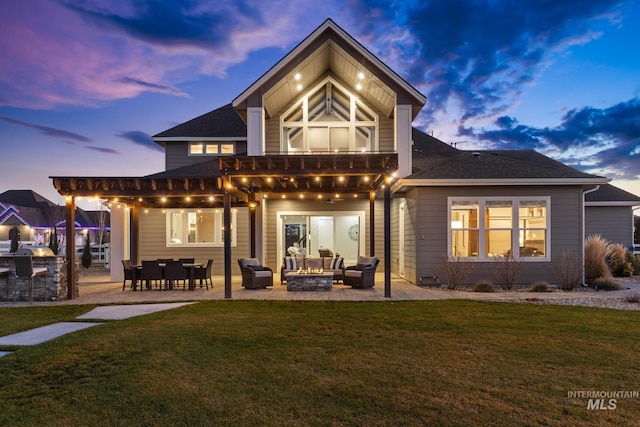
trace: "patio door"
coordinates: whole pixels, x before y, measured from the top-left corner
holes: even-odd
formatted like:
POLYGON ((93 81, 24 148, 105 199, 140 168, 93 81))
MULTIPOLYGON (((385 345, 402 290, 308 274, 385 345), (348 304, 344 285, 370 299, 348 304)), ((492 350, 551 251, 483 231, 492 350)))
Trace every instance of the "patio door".
POLYGON ((285 256, 297 255, 311 257, 319 257, 319 250, 329 250, 334 256, 339 255, 344 258, 347 265, 355 264, 360 254, 364 253, 364 242, 361 231, 364 224, 364 212, 338 212, 334 213, 320 212, 278 212, 277 216, 278 226, 278 256, 285 256))
POLYGON ((398 220, 399 232, 399 276, 404 278, 405 274, 405 204, 403 201, 399 206, 399 216, 398 220))

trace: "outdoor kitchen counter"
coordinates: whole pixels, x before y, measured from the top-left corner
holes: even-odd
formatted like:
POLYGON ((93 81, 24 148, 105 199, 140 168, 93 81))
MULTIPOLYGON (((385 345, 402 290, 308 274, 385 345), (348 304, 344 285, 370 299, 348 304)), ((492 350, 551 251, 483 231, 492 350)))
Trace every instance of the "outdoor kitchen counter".
MULTIPOLYGON (((63 256, 32 256, 34 268, 47 268, 47 299, 53 301, 67 298, 67 286, 65 262, 63 256)), ((0 268, 6 268, 10 269, 8 277, 0 277, 0 301, 13 301, 14 295, 14 287, 16 291, 16 301, 29 301, 28 286, 28 279, 17 279, 15 276, 15 270, 14 255, 8 254, 4 254, 0 256, 0 268)), ((36 278, 36 284, 33 297, 33 301, 44 301, 45 292, 44 288, 41 284, 41 278, 36 278)))

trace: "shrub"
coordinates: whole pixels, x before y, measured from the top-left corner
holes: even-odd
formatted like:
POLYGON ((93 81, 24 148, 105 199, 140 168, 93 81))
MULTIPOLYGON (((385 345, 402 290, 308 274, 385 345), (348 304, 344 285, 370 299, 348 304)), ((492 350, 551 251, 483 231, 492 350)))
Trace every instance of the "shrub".
POLYGON ((486 280, 483 280, 478 282, 473 286, 472 291, 473 292, 478 292, 491 293, 495 292, 495 288, 491 282, 486 280))
POLYGON ((58 255, 60 248, 60 246, 57 233, 57 229, 55 226, 51 232, 50 231, 49 243, 49 247, 55 255, 58 255))
POLYGON ((474 267, 474 264, 468 261, 461 259, 459 256, 450 258, 445 255, 440 258, 440 262, 436 271, 437 276, 442 279, 449 289, 456 289, 467 280, 473 271, 474 267))
POLYGON ((92 258, 91 247, 89 239, 89 234, 87 233, 84 244, 83 251, 81 259, 82 264, 84 268, 90 268, 92 263, 92 258))
POLYGON ((582 283, 582 271, 580 257, 575 252, 567 251, 563 251, 558 257, 554 257, 550 265, 550 270, 557 276, 559 283, 558 288, 563 290, 570 291, 582 283))
POLYGON ((611 271, 614 277, 631 277, 634 271, 633 264, 633 254, 621 243, 611 244, 611 271))
POLYGON ((501 285, 502 289, 508 290, 512 288, 519 274, 525 270, 527 265, 521 258, 517 258, 510 254, 505 255, 496 255, 494 259, 495 266, 492 270, 492 274, 497 282, 501 285))
POLYGON ((640 303, 640 293, 637 293, 636 291, 636 293, 629 295, 625 298, 625 301, 629 303, 640 303))
POLYGON ((607 291, 611 291, 622 290, 623 288, 616 282, 610 277, 601 277, 594 280, 591 286, 597 290, 607 291))
POLYGON ((530 292, 548 292, 550 291, 548 282, 543 281, 539 281, 535 283, 534 283, 530 289, 530 292))
POLYGON ((9 230, 10 246, 10 253, 15 253, 19 250, 20 233, 19 229, 17 227, 13 227, 13 228, 9 230))
POLYGON ((634 254, 630 252, 629 254, 630 262, 632 262, 633 269, 635 274, 640 274, 640 254, 634 254))
POLYGON ((609 242, 600 235, 597 234, 588 236, 585 242, 585 282, 590 285, 598 278, 606 278, 611 277, 611 273, 608 267, 607 262, 608 257, 611 255, 611 246, 609 242))

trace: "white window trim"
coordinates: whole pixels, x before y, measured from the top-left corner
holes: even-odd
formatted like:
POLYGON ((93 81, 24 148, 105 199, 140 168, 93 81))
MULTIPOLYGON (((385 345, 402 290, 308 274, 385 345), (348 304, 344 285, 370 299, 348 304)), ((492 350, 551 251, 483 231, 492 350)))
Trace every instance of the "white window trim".
MULTIPOLYGON (((224 247, 222 224, 224 223, 223 209, 217 208, 189 209, 166 209, 165 214, 165 223, 166 233, 165 241, 166 247, 224 247), (214 242, 200 243, 195 242, 193 243, 184 242, 180 243, 171 243, 171 214, 178 212, 186 214, 189 212, 198 212, 196 211, 207 212, 215 212, 215 222, 222 225, 215 230, 215 235, 214 242)), ((237 226, 237 209, 231 209, 231 247, 237 247, 237 226)), ((188 222, 183 220, 184 224, 183 236, 188 234, 188 222)))
POLYGON ((456 196, 447 198, 447 252, 449 259, 453 259, 452 252, 452 234, 451 219, 452 203, 458 201, 479 201, 478 224, 478 250, 479 252, 478 257, 462 257, 465 261, 478 262, 491 262, 495 261, 495 257, 488 257, 484 256, 486 246, 485 207, 487 201, 512 201, 512 248, 517 251, 517 258, 527 262, 549 262, 551 259, 551 196, 512 196, 466 197, 456 196), (524 257, 520 257, 519 252, 519 233, 520 229, 519 216, 519 205, 521 201, 540 201, 538 200, 546 201, 546 216, 545 243, 544 256, 524 257))
POLYGON ((199 157, 207 157, 230 156, 236 154, 236 142, 232 141, 199 141, 195 142, 189 142, 187 150, 188 156, 199 157), (218 145, 218 151, 215 153, 206 153, 206 145, 218 145), (222 153, 221 150, 223 145, 233 145, 233 153, 222 153), (195 145, 203 145, 203 153, 192 153, 191 147, 195 145))
POLYGON ((280 141, 281 151, 289 153, 312 152, 309 148, 309 139, 307 130, 311 127, 325 128, 330 129, 334 127, 349 128, 349 144, 351 152, 355 152, 356 133, 356 129, 360 127, 374 127, 374 138, 371 142, 371 146, 366 151, 368 152, 377 150, 379 145, 379 116, 371 109, 359 100, 351 91, 347 90, 340 84, 330 77, 327 77, 305 93, 303 97, 283 113, 280 117, 280 141), (349 121, 322 121, 318 122, 309 120, 308 109, 308 99, 309 95, 314 93, 328 83, 337 87, 349 96, 350 100, 350 117, 349 121), (284 137, 284 130, 287 128, 303 128, 303 148, 299 150, 289 150, 284 137), (372 121, 355 121, 356 108, 362 108, 375 119, 372 121), (283 118, 290 116, 294 110, 299 108, 303 108, 303 117, 301 121, 288 122, 283 118))

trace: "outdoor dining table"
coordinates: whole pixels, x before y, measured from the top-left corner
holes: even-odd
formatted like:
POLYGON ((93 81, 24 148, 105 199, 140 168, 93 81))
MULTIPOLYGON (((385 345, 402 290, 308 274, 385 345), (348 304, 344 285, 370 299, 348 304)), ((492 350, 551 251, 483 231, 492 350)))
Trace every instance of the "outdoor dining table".
MULTIPOLYGON (((205 265, 202 263, 183 263, 183 267, 187 270, 188 276, 189 290, 195 290, 195 269, 205 265)), ((133 290, 135 291, 137 288, 137 283, 139 280, 142 269, 142 264, 137 264, 132 266, 133 272, 133 290)), ((164 271, 165 263, 159 263, 164 275, 164 271)), ((143 289, 142 281, 140 284, 140 291, 144 290, 143 289)))

